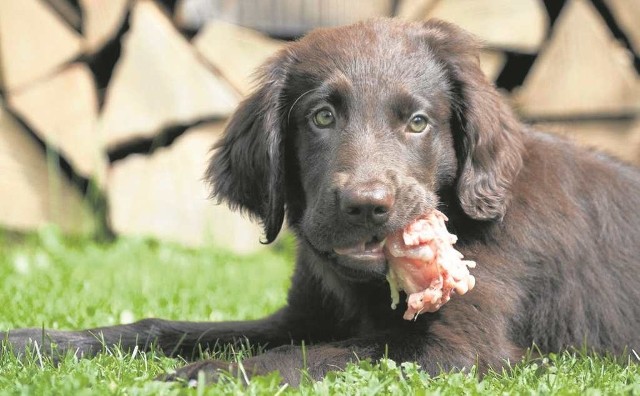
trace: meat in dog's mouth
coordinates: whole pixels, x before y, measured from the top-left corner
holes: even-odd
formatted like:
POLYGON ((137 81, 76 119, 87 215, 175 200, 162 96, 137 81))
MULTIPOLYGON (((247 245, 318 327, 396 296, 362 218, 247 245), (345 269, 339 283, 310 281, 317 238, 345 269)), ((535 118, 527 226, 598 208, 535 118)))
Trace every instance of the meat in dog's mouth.
POLYGON ((341 256, 348 256, 348 257, 360 260, 371 260, 384 258, 385 255, 384 250, 385 238, 382 239, 374 236, 367 241, 362 241, 353 245, 339 248, 337 247, 333 249, 335 253, 341 256))

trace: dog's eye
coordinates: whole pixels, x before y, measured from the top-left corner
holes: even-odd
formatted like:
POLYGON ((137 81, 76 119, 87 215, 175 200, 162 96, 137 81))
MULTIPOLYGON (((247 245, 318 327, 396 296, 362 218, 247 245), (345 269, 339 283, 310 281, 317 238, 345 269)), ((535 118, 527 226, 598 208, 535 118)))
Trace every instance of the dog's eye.
POLYGON ((322 128, 326 128, 330 126, 334 123, 335 119, 334 114, 328 109, 322 109, 318 111, 313 115, 313 121, 316 126, 322 128))
POLYGON ((411 132, 418 133, 422 132, 426 129, 428 125, 428 121, 426 117, 421 115, 417 115, 413 117, 412 117, 409 123, 409 128, 411 132))

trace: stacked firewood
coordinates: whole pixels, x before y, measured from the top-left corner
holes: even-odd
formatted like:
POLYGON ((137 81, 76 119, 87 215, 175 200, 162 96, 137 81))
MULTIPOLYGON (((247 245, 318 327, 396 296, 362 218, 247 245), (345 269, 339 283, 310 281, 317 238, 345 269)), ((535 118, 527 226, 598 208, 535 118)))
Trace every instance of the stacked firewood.
POLYGON ((67 232, 92 232, 105 225, 117 234, 147 235, 197 246, 211 241, 241 251, 259 246, 260 230, 256 225, 208 199, 208 189, 202 179, 210 149, 221 133, 225 120, 249 89, 249 73, 281 44, 252 31, 220 23, 210 23, 190 41, 175 27, 171 16, 160 4, 150 0, 81 0, 78 17, 74 17, 74 8, 63 8, 67 1, 9 0, 0 2, 0 57, 2 77, 2 101, 0 108, 0 225, 8 229, 29 230, 47 223, 56 223, 67 232))
POLYGON ((567 135, 589 146, 604 150, 629 162, 640 163, 640 22, 640 2, 636 0, 489 0, 483 1, 447 0, 417 0, 401 2, 399 13, 406 18, 418 20, 434 17, 455 22, 480 37, 487 47, 481 57, 485 71, 506 94, 522 118, 542 129, 567 135))
POLYGON ((290 0, 271 0, 269 13, 247 0, 3 0, 0 5, 0 227, 24 232, 52 222, 68 232, 91 233, 105 227, 119 235, 145 235, 192 245, 213 243, 243 252, 259 246, 260 227, 208 199, 207 185, 202 180, 211 145, 219 138, 226 120, 240 100, 251 91, 251 72, 284 43, 267 35, 292 39, 317 25, 344 23, 366 17, 392 15, 416 21, 436 17, 457 23, 480 37, 486 45, 480 57, 483 69, 527 121, 598 147, 631 162, 640 162, 640 23, 640 7, 628 0, 343 0, 317 0, 303 3, 290 0), (212 15, 197 14, 207 4, 212 15))

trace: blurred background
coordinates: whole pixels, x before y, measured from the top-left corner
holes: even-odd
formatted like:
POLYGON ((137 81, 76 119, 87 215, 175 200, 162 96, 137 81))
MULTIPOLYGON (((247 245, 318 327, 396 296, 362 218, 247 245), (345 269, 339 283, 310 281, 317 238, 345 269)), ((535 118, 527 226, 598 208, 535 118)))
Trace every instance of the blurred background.
POLYGON ((413 21, 436 17, 456 23, 480 37, 486 45, 481 55, 482 68, 526 122, 603 150, 630 163, 640 164, 640 0, 0 0, 0 229, 23 232, 53 223, 67 233, 97 235, 140 235, 195 246, 214 243, 243 253, 260 248, 260 227, 208 199, 208 188, 202 179, 211 145, 219 138, 226 120, 240 100, 251 91, 251 72, 273 52, 315 27, 338 25, 378 16, 393 16, 413 21))

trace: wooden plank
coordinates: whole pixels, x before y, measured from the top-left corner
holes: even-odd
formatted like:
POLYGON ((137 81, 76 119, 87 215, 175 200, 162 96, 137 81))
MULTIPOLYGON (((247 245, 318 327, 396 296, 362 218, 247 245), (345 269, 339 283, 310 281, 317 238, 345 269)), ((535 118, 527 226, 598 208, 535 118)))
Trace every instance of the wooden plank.
POLYGON ((5 109, 0 102, 0 174, 0 224, 4 228, 21 231, 33 230, 46 224, 57 224, 63 231, 77 233, 89 233, 95 231, 95 221, 87 206, 82 200, 80 193, 58 172, 53 164, 48 164, 45 154, 38 144, 5 109))
POLYGON ((547 14, 541 1, 537 0, 493 0, 489 1, 467 0, 447 0, 440 1, 432 8, 427 17, 443 19, 454 23, 469 31, 484 41, 488 47, 527 53, 535 53, 545 38, 549 23, 547 14))
POLYGON ((640 55, 640 2, 636 0, 605 0, 605 3, 613 14, 617 22, 628 38, 636 54, 640 55))
POLYGON ((175 124, 185 125, 204 119, 228 116, 238 103, 239 95, 221 78, 205 67, 187 41, 177 32, 168 18, 152 1, 138 0, 133 8, 131 18, 131 28, 123 40, 123 53, 114 71, 111 83, 106 93, 104 110, 99 123, 105 140, 109 148, 140 138, 152 138, 162 129, 175 124))
POLYGON ((0 69, 3 86, 6 90, 15 90, 49 74, 66 62, 78 56, 81 51, 81 38, 50 9, 38 0, 2 0, 0 4, 0 69))
POLYGON ((640 107, 640 85, 631 60, 609 31, 606 25, 590 2, 583 0, 569 0, 558 19, 550 42, 537 59, 516 98, 516 102, 522 113, 530 118, 569 115, 578 117, 590 114, 628 115, 637 112, 640 107))
POLYGON ((132 155, 115 163, 110 173, 108 187, 109 213, 110 221, 116 233, 126 235, 145 235, 193 246, 213 244, 240 252, 249 252, 260 248, 261 229, 239 214, 232 212, 224 205, 217 205, 208 199, 209 191, 203 177, 210 155, 210 149, 216 140, 220 137, 224 127, 223 123, 210 123, 188 130, 169 147, 159 149, 150 156, 140 155, 132 155))
POLYGON ((93 177, 100 181, 104 181, 107 161, 96 128, 98 104, 94 81, 90 71, 86 65, 77 63, 70 66, 54 76, 8 96, 8 104, 18 114, 39 134, 40 138, 64 156, 78 173, 86 177, 93 177))
POLYGON ((252 76, 257 68, 279 49, 283 47, 282 42, 270 39, 255 31, 223 22, 214 21, 207 24, 194 39, 193 43, 196 49, 243 95, 247 95, 251 90, 253 81, 252 76))
POLYGON ((94 53, 100 50, 109 40, 113 39, 114 36, 122 26, 128 9, 130 4, 130 0, 79 0, 80 5, 84 16, 83 30, 85 51, 89 53, 94 53))

